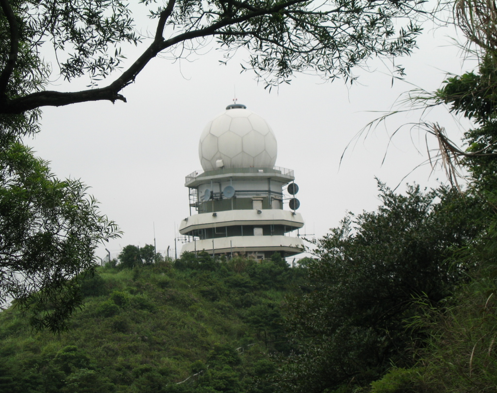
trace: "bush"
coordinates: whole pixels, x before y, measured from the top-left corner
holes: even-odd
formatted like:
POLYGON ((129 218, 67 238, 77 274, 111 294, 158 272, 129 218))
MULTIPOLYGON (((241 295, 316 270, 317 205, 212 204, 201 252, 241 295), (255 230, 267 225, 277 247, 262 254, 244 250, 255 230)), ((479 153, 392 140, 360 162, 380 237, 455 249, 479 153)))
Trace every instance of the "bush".
POLYGON ((238 294, 242 295, 247 294, 251 292, 255 289, 255 285, 250 278, 244 275, 236 274, 236 275, 229 277, 225 280, 226 285, 234 289, 238 294))
POLYGON ((169 279, 163 278, 157 281, 157 286, 162 289, 165 289, 170 287, 171 283, 169 279))
POLYGON ((116 332, 125 333, 128 331, 129 325, 127 318, 121 316, 117 316, 112 320, 111 325, 111 329, 116 332))
POLYGON ((130 302, 132 307, 136 309, 143 310, 151 312, 154 312, 156 309, 155 305, 147 298, 145 296, 139 295, 137 296, 131 297, 130 302))
POLYGON ((392 368, 382 379, 371 383, 371 393, 414 393, 423 392, 426 391, 420 387, 420 376, 416 368, 410 369, 396 368, 392 368))
POLYGON ((111 294, 111 298, 114 303, 118 306, 122 308, 123 308, 129 304, 129 296, 127 293, 120 291, 115 291, 111 294))
POLYGON ((95 310, 95 311, 98 316, 107 317, 111 317, 119 313, 119 307, 113 302, 109 300, 99 304, 95 310))
POLYGON ((202 296, 206 299, 210 301, 217 301, 220 299, 222 291, 223 288, 219 285, 212 285, 212 286, 201 288, 199 291, 202 296))
POLYGON ((216 344, 213 350, 210 351, 208 357, 208 364, 215 367, 224 366, 224 365, 235 366, 241 364, 241 360, 239 355, 237 351, 232 347, 228 345, 224 345, 216 344))
POLYGON ((97 296, 101 296, 107 294, 107 289, 105 285, 105 281, 99 274, 95 274, 92 276, 88 276, 83 279, 81 283, 81 292, 82 296, 86 297, 97 296))

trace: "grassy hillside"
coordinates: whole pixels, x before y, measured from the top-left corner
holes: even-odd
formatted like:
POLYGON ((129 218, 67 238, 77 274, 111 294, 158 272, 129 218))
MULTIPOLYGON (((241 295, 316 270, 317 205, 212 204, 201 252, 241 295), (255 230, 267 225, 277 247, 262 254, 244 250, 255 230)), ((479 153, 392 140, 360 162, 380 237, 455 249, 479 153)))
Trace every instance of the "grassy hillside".
POLYGON ((88 278, 82 283, 82 292, 85 297, 82 309, 73 316, 69 330, 56 336, 48 332, 33 332, 24 316, 13 308, 0 314, 0 391, 7 392, 272 392, 271 386, 259 379, 274 370, 268 354, 273 351, 289 352, 281 323, 280 305, 284 300, 284 296, 296 288, 304 269, 290 269, 282 259, 276 256, 271 260, 260 263, 240 258, 227 262, 212 262, 206 254, 197 259, 188 257, 173 264, 165 262, 131 269, 121 269, 114 267, 101 268, 94 277, 88 278))

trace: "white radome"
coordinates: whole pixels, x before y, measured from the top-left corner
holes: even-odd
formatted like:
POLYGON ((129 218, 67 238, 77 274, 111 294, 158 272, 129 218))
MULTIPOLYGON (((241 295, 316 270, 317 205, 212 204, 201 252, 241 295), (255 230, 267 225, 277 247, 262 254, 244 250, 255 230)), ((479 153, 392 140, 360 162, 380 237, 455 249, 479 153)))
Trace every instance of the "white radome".
POLYGON ((222 168, 274 168, 277 156, 277 141, 271 128, 265 120, 258 115, 246 109, 236 109, 228 109, 207 124, 200 138, 199 149, 199 155, 203 171, 210 171, 222 168))

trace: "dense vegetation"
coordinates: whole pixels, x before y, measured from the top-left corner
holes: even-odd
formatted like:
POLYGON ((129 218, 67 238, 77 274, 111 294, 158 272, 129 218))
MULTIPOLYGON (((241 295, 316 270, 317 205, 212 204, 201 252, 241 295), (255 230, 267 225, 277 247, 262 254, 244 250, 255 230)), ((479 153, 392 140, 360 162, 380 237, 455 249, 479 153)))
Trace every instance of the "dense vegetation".
POLYGON ((381 206, 376 211, 346 216, 341 225, 316 243, 316 259, 305 259, 293 269, 276 253, 270 260, 260 262, 239 257, 229 260, 213 260, 205 251, 197 256, 186 253, 178 261, 164 261, 160 255, 154 255, 153 247, 126 246, 119 257, 79 283, 83 297, 82 309, 73 316, 68 330, 56 336, 46 331, 34 332, 22 312, 13 307, 0 315, 0 392, 232 392, 381 393, 461 391, 483 392, 496 387, 496 365, 493 345, 496 335, 492 236, 493 210, 482 196, 448 187, 423 192, 418 186, 409 187, 405 195, 397 194, 380 183, 381 206))
MULTIPOLYGON (((99 243, 120 235, 117 226, 101 214, 94 199, 86 194, 87 187, 79 180, 59 180, 50 171, 47 163, 34 157, 31 151, 25 147, 25 140, 40 131, 41 108, 48 106, 60 106, 95 101, 126 102, 123 92, 158 55, 167 53, 178 60, 214 47, 221 49, 221 62, 226 63, 237 53, 246 55, 242 71, 253 70, 257 79, 265 81, 266 88, 289 82, 295 72, 313 71, 330 81, 340 77, 355 81, 354 69, 373 58, 390 58, 412 53, 421 30, 420 24, 431 12, 422 0, 396 1, 387 0, 359 1, 327 0, 320 4, 302 0, 281 0, 275 1, 243 0, 164 1, 148 0, 130 2, 119 0, 0 0, 0 306, 15 298, 32 313, 31 322, 39 328, 48 328, 56 332, 64 328, 67 319, 80 304, 72 279, 92 268, 97 259, 94 252, 99 243), (71 81, 86 77, 90 84, 84 90, 74 91, 74 85, 55 86, 55 80, 71 81), (121 50, 130 44, 139 45, 141 54, 131 61, 125 61, 127 55, 121 50), (43 313, 49 305, 52 314, 43 313), (143 11, 151 18, 143 18, 143 11), (151 36, 144 31, 155 31, 151 36)), ((395 66, 395 70, 402 73, 401 67, 395 66)))
POLYGON ((84 299, 82 309, 74 314, 68 330, 56 336, 47 331, 35 333, 24 316, 16 308, 2 312, 0 326, 0 392, 43 392, 269 392, 273 391, 261 377, 275 369, 267 355, 272 351, 287 353, 289 349, 282 323, 281 306, 285 295, 297 289, 304 270, 300 268, 291 269, 276 253, 271 260, 260 263, 243 258, 214 262, 207 254, 193 255, 187 254, 175 262, 141 263, 132 268, 107 266, 99 269, 93 277, 87 277, 81 284, 84 299))
MULTIPOLYGON (((269 83, 286 81, 292 72, 311 67, 331 77, 349 76, 353 66, 374 55, 397 55, 411 50, 420 26, 413 24, 392 42, 393 19, 417 13, 418 1, 337 2, 337 8, 309 11, 307 2, 168 2, 168 7, 154 11, 159 23, 154 46, 113 84, 105 88, 65 95, 54 92, 40 92, 49 75, 38 51, 47 34, 61 51, 66 43, 82 44, 60 71, 68 78, 89 72, 90 76, 104 76, 119 64, 120 50, 111 58, 94 57, 116 42, 135 41, 124 2, 114 1, 114 11, 121 16, 109 24, 103 11, 81 13, 82 20, 73 17, 81 9, 66 7, 67 2, 0 1, 0 33, 7 38, 0 45, 0 188, 1 302, 14 297, 14 307, 0 314, 0 392, 233 392, 378 393, 495 392, 497 388, 497 285, 496 276, 497 224, 497 38, 495 3, 483 0, 458 0, 455 4, 457 22, 475 48, 479 63, 477 70, 447 79, 426 105, 442 103, 473 121, 474 127, 465 134, 464 148, 458 149, 436 123, 430 127, 437 140, 451 181, 459 164, 470 174, 466 189, 444 187, 426 193, 412 186, 405 195, 399 195, 380 184, 380 209, 349 217, 316 244, 316 257, 291 270, 278 255, 261 263, 241 258, 213 261, 207 254, 185 255, 173 263, 156 256, 152 247, 126 247, 117 261, 95 271, 93 251, 98 241, 117 235, 115 226, 100 215, 80 182, 60 182, 21 143, 23 137, 38 131, 39 107, 98 99, 123 100, 119 93, 157 53, 179 42, 162 38, 165 24, 182 22, 181 40, 215 34, 225 46, 253 48, 251 67, 275 77, 269 83), (66 331, 57 334, 32 329, 46 327, 59 332, 78 305, 66 331), (214 28, 199 23, 206 4, 214 28), (81 22, 95 29, 80 29, 81 22), (37 8, 51 12, 28 12, 37 8)), ((109 2, 88 2, 106 7, 109 2)))
POLYGON ((418 187, 409 187, 405 196, 397 194, 380 184, 382 204, 377 211, 347 216, 340 227, 334 229, 317 244, 317 259, 308 263, 309 285, 311 290, 289 301, 286 316, 289 335, 297 351, 290 356, 279 356, 280 369, 275 381, 281 392, 363 391, 368 390, 370 383, 379 379, 393 367, 411 367, 417 364, 417 351, 425 346, 426 328, 412 323, 424 312, 423 304, 429 304, 435 311, 443 310, 453 293, 467 282, 469 273, 479 262, 465 253, 485 227, 486 207, 480 198, 460 194, 457 190, 444 187, 425 193, 418 187))

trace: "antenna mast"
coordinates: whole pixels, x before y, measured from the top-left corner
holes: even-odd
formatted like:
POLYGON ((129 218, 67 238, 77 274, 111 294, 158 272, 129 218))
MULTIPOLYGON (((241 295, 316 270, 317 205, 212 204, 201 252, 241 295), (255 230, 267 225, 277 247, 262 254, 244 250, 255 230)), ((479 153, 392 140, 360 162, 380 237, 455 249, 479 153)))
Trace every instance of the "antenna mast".
POLYGON ((155 255, 157 254, 156 241, 155 226, 155 222, 153 222, 153 226, 154 242, 154 251, 155 255))

